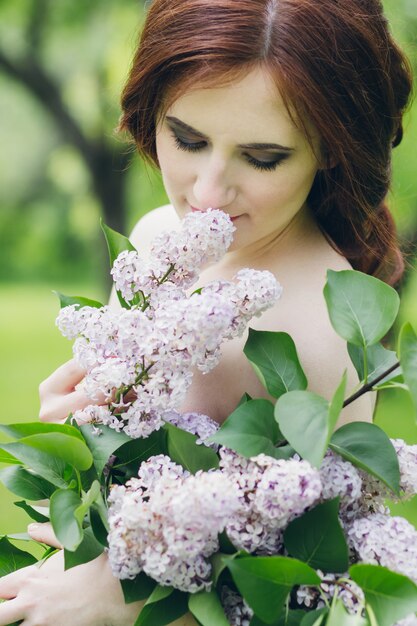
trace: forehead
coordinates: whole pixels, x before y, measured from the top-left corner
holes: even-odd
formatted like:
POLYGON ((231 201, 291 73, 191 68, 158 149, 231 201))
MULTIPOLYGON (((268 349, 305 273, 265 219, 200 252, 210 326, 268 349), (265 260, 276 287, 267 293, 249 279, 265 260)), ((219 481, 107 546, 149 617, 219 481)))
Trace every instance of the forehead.
POLYGON ((236 81, 217 87, 198 87, 190 89, 176 99, 169 107, 165 114, 178 118, 209 137, 220 137, 229 138, 237 143, 263 142, 274 141, 287 145, 294 145, 305 142, 305 137, 292 120, 276 85, 267 70, 257 67, 236 81))

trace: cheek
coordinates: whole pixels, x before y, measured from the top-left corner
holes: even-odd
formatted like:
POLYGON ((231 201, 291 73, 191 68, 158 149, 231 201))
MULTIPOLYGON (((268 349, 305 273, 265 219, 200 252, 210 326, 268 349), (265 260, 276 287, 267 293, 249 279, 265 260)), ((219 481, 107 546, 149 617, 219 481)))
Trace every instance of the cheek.
POLYGON ((170 138, 164 133, 162 133, 156 137, 156 147, 159 165, 166 190, 168 192, 182 185, 187 177, 187 172, 189 168, 185 167, 184 160, 184 156, 181 151, 177 149, 170 138))

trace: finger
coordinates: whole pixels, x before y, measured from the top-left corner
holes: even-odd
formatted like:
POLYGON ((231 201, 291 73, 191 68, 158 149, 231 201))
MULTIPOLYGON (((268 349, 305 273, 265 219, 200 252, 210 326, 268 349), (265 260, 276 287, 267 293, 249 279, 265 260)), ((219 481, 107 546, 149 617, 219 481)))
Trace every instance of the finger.
POLYGON ((0 626, 7 626, 24 619, 25 616, 23 607, 21 603, 18 599, 7 600, 7 601, 0 604, 0 626))
POLYGON ((48 399, 43 401, 41 405, 39 416, 40 421, 49 422, 65 421, 70 413, 74 413, 75 411, 82 410, 93 403, 93 400, 86 395, 84 391, 80 389, 66 395, 51 395, 48 399))
POLYGON ((30 537, 36 541, 46 544, 53 547, 62 549, 63 547, 57 538, 53 530, 51 523, 47 522, 48 523, 33 523, 29 525, 27 530, 30 537))
POLYGON ((41 384, 40 389, 41 395, 52 393, 65 394, 73 391, 76 385, 84 378, 86 371, 78 365, 74 359, 71 359, 60 366, 41 384))
POLYGON ((19 591, 26 582, 29 576, 34 572, 36 567, 35 564, 27 567, 22 568, 0 578, 0 598, 8 599, 15 598, 19 591))

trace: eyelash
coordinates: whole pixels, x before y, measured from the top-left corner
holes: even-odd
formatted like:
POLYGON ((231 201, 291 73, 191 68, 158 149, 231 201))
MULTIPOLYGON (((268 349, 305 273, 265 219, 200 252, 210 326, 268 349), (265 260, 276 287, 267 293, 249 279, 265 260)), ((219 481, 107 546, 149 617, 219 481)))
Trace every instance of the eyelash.
MULTIPOLYGON (((285 160, 286 156, 281 156, 278 160, 269 162, 265 162, 259 161, 255 159, 249 155, 246 155, 247 162, 256 169, 260 171, 271 171, 275 170, 280 163, 285 160)), ((172 133, 175 143, 178 149, 189 152, 196 152, 202 149, 206 146, 206 142, 202 141, 193 143, 188 143, 182 140, 174 133, 172 133)))

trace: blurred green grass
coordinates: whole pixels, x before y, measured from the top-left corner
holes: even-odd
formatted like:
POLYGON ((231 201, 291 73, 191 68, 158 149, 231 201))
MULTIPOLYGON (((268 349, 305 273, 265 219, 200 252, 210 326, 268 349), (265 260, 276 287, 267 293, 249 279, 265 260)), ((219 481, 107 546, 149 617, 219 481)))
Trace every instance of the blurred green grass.
MULTIPOLYGON (((3 400, 0 422, 7 423, 37 421, 39 412, 38 386, 57 367, 72 356, 71 343, 61 336, 55 325, 55 319, 59 310, 58 299, 47 285, 0 285, 1 320, 0 327, 0 393, 3 400)), ((0 534, 23 532, 30 520, 24 512, 12 504, 20 498, 11 494, 0 484, 0 501, 1 505, 0 526, 0 534)), ((59 289, 65 293, 89 296, 96 299, 104 298, 103 293, 98 290, 72 285, 67 285, 59 289)), ((0 435, 0 440, 7 440, 0 435)))
MULTIPOLYGON (((48 286, 12 286, 0 285, 1 318, 0 337, 1 354, 0 371, 0 392, 3 399, 0 423, 10 423, 24 421, 37 421, 39 408, 38 391, 39 383, 51 373, 56 367, 71 357, 71 343, 62 337, 54 324, 58 309, 57 299, 48 286)), ((403 438, 409 443, 417 443, 417 428, 414 409, 406 393, 399 391, 387 391, 381 394, 377 409, 376 422, 386 431, 390 437, 403 438)), ((18 499, 1 486, 0 491, 1 512, 0 533, 24 532, 29 521, 25 513, 13 506, 13 502, 18 499)), ((417 498, 413 502, 392 506, 393 513, 405 516, 417 526, 417 498)), ((105 297, 101 291, 73 285, 68 285, 60 290, 66 293, 89 296, 104 301, 105 297)))

